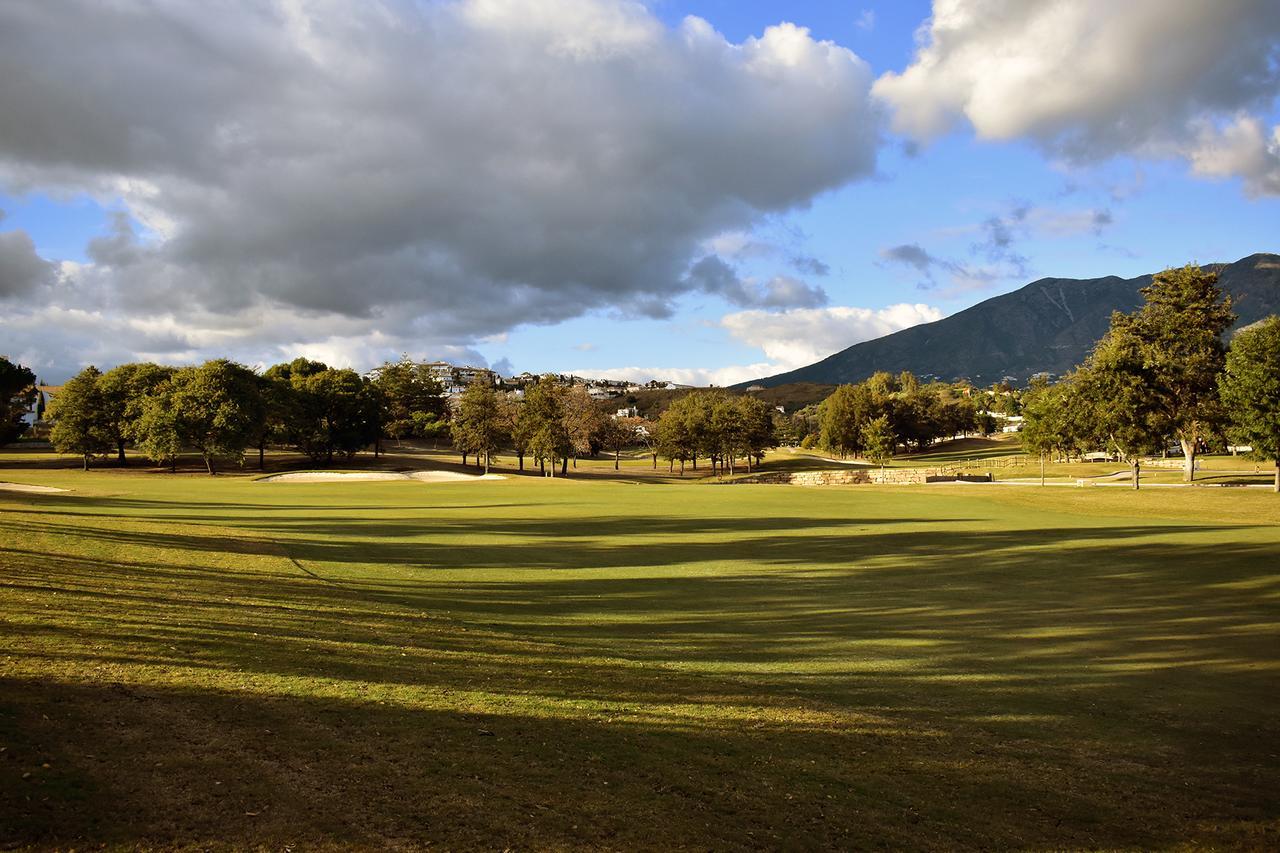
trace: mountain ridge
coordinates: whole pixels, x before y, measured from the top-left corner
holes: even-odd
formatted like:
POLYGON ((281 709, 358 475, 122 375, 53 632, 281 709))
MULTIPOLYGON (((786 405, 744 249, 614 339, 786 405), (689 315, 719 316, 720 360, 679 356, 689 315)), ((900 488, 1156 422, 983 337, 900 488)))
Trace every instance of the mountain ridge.
MULTIPOLYGON (((982 385, 1008 378, 1023 381, 1038 373, 1063 374, 1084 360, 1093 345, 1107 331, 1113 311, 1131 312, 1143 302, 1139 290, 1151 281, 1153 273, 1126 279, 1113 275, 1090 279, 1042 278, 938 320, 853 345, 813 364, 735 386, 761 385, 771 387, 798 382, 836 384, 861 381, 881 369, 895 374, 904 370, 945 381, 966 379, 982 385)), ((1219 272, 1219 285, 1232 297, 1238 329, 1280 311, 1280 254, 1256 253, 1232 263, 1204 264, 1202 268, 1219 272)))

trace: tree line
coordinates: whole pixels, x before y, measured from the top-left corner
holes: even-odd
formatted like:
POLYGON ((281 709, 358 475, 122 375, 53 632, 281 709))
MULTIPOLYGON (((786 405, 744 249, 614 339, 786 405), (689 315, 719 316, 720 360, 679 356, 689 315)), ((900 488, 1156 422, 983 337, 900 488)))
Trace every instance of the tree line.
POLYGON ((749 471, 762 460, 766 450, 776 446, 774 410, 764 401, 745 395, 734 395, 722 390, 713 389, 705 391, 695 391, 676 399, 658 418, 653 445, 654 451, 669 460, 669 471, 678 462, 683 476, 687 462, 696 470, 699 457, 711 465, 711 473, 735 473, 737 461, 741 458, 749 471))
POLYGON ((123 364, 104 373, 90 365, 66 383, 52 403, 50 441, 58 452, 79 454, 87 470, 91 460, 114 453, 123 464, 128 443, 157 463, 175 469, 179 455, 190 450, 200 455, 210 475, 223 460, 242 462, 246 451, 256 448, 261 466, 267 445, 288 445, 318 462, 350 457, 369 446, 378 454, 383 437, 429 436, 443 432, 448 415, 441 387, 422 366, 406 361, 386 364, 369 376, 304 358, 272 366, 261 374, 225 358, 181 368, 150 363, 123 364))
POLYGON ((1217 286, 1218 274, 1191 265, 1158 273, 1141 292, 1145 302, 1134 313, 1113 313, 1109 329, 1084 362, 1057 384, 1035 383, 1023 399, 1023 445, 1030 453, 1055 454, 1069 458, 1103 447, 1132 465, 1134 489, 1138 488, 1142 457, 1163 452, 1175 441, 1184 453, 1184 481, 1193 481, 1197 456, 1211 444, 1230 440, 1254 448, 1254 454, 1276 460, 1276 490, 1280 492, 1280 317, 1274 316, 1237 332, 1227 347, 1223 336, 1236 320, 1229 297, 1217 286))
POLYGON ((863 456, 880 463, 891 457, 899 445, 923 450, 937 440, 980 430, 982 419, 974 402, 951 386, 940 383, 923 384, 912 372, 905 371, 896 376, 886 372, 878 372, 862 383, 840 385, 818 406, 816 439, 805 439, 808 446, 816 444, 827 451, 842 456, 863 456))

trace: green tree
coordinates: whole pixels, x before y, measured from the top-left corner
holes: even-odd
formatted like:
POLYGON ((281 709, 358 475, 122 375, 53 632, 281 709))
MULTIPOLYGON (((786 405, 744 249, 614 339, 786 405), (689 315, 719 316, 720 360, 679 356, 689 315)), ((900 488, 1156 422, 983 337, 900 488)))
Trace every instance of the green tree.
MULTIPOLYGON (((265 415, 258 377, 247 367, 225 359, 216 359, 199 366, 179 369, 169 381, 168 403, 173 409, 172 416, 181 444, 191 447, 200 454, 210 475, 215 474, 214 460, 226 458, 241 461, 245 450, 257 435, 265 415)), ((148 433, 145 442, 155 438, 148 433)))
POLYGON ((1066 422, 1063 416, 1062 393, 1042 380, 1034 382, 1024 398, 1022 407, 1024 419, 1020 437, 1025 452, 1039 455, 1041 487, 1045 485, 1045 464, 1047 455, 1064 446, 1066 439, 1066 422))
POLYGON ((850 454, 856 455, 862 451, 861 428, 872 417, 875 406, 875 396, 868 384, 838 386, 820 405, 818 411, 819 433, 819 443, 830 452, 837 453, 843 458, 850 454))
POLYGON ((128 441, 136 441, 138 423, 141 417, 145 400, 152 393, 174 373, 173 368, 151 363, 128 363, 116 367, 103 374, 99 381, 104 409, 103 415, 112 433, 119 464, 123 466, 126 462, 125 448, 128 441))
POLYGON ((1242 330, 1233 337, 1225 362, 1225 370, 1221 380, 1222 399, 1230 421, 1229 434, 1238 442, 1252 445, 1255 455, 1275 461, 1275 491, 1280 494, 1280 317, 1272 316, 1259 323, 1242 330))
POLYGON ((425 365, 414 362, 405 355, 397 362, 387 362, 373 372, 372 385, 378 397, 381 428, 382 433, 401 442, 406 438, 421 438, 432 437, 427 434, 439 430, 431 425, 435 422, 445 422, 449 416, 443 388, 425 365))
POLYGON ((870 420, 863 426, 861 438, 865 454, 868 459, 883 469, 887 462, 892 459, 896 448, 896 435, 887 415, 881 415, 870 420))
POLYGON ((489 469, 491 455, 500 449, 505 434, 503 413, 497 393, 489 383, 476 381, 468 385, 459 400, 452 424, 452 434, 455 447, 465 452, 474 453, 478 464, 482 464, 486 475, 489 469))
POLYGON ((568 436, 574 468, 579 457, 591 455, 593 451, 592 444, 602 424, 602 417, 586 388, 579 385, 568 389, 562 396, 561 402, 565 432, 568 436))
POLYGON ((109 415, 100 384, 102 374, 95 366, 89 366, 68 381, 53 402, 50 414, 53 421, 50 440, 55 450, 61 453, 73 453, 82 457, 84 470, 88 470, 91 458, 103 455, 115 445, 114 424, 109 415))
POLYGON ((1110 447, 1133 467, 1133 489, 1140 489, 1141 458, 1165 440, 1167 423, 1158 416, 1145 368, 1143 342, 1134 332, 1127 315, 1115 314, 1109 331, 1097 344, 1084 365, 1064 380, 1069 388, 1069 410, 1074 432, 1090 440, 1110 447))
POLYGON ((526 389, 526 397, 522 414, 522 434, 527 436, 529 454, 537 461, 544 474, 548 473, 546 464, 550 461, 550 473, 553 478, 556 461, 566 461, 572 448, 569 436, 565 427, 563 406, 564 390, 552 376, 545 376, 526 389))
POLYGON ((628 418, 603 418, 598 434, 604 448, 614 455, 615 471, 620 470, 620 455, 622 451, 636 442, 636 419, 628 418))
POLYGON ((174 398, 174 389, 171 381, 166 380, 143 399, 140 414, 133 426, 133 437, 138 448, 149 458, 158 464, 168 466, 172 472, 176 471, 177 461, 184 447, 183 425, 174 398))
POLYGON ((1142 290, 1146 303, 1126 321, 1140 345, 1142 364, 1141 372, 1149 397, 1146 408, 1153 423, 1178 439, 1185 457, 1184 479, 1190 482, 1194 478, 1195 460, 1199 445, 1222 420, 1217 380, 1225 365, 1225 346, 1221 337, 1235 320, 1230 300, 1217 285, 1218 274, 1189 265, 1179 269, 1169 269, 1155 275, 1151 284, 1142 290))
POLYGON ((12 362, 0 355, 0 446, 14 442, 24 433, 28 426, 24 417, 37 399, 36 376, 26 367, 12 362))
POLYGON ((362 449, 376 442, 379 432, 378 396, 368 381, 353 370, 331 368, 321 362, 300 358, 286 364, 275 365, 266 372, 265 379, 285 386, 274 386, 270 397, 272 420, 278 419, 282 439, 316 461, 331 462, 336 454, 349 458, 362 449))

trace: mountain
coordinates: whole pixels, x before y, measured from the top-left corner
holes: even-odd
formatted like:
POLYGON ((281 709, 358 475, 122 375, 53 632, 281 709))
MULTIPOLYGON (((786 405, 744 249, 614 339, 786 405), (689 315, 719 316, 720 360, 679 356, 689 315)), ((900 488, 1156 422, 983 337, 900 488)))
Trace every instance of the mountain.
MULTIPOLYGON (((933 376, 941 380, 968 379, 981 386, 1009 377, 1024 381, 1040 371, 1061 375, 1083 361, 1096 341, 1107 331, 1112 311, 1131 312, 1143 302, 1139 290, 1151 282, 1151 274, 1128 279, 1111 276, 1094 279, 1043 278, 1008 294, 997 296, 936 322, 920 325, 855 345, 806 367, 747 383, 769 387, 798 382, 829 384, 859 382, 877 371, 901 372, 906 369, 922 377, 933 376)), ((1280 312, 1280 254, 1255 254, 1230 264, 1207 264, 1203 268, 1219 272, 1219 285, 1232 296, 1239 328, 1280 312)))

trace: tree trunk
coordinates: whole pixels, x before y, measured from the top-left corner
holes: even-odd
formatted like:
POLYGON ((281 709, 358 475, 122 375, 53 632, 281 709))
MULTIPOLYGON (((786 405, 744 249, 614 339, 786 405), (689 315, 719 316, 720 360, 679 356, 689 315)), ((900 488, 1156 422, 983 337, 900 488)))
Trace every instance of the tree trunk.
POLYGON ((1196 451, 1196 444, 1194 440, 1189 441, 1179 437, 1179 441, 1184 453, 1184 467, 1183 478, 1184 482, 1192 482, 1194 478, 1196 451))
POLYGON ((685 472, 685 459, 680 459, 681 463, 680 476, 683 477, 685 472))
POLYGON ((488 453, 484 453, 484 473, 486 476, 489 472, 489 467, 490 457, 488 453))
POLYGON ((692 469, 696 471, 697 469, 697 456, 695 453, 692 457, 692 469))
POLYGON ((1132 482, 1134 490, 1140 490, 1140 461, 1136 459, 1132 462, 1133 471, 1132 482))
POLYGON ((125 439, 119 439, 117 443, 118 455, 118 462, 122 467, 126 465, 125 444, 125 439))
POLYGON ((83 470, 88 472, 89 468, 89 454, 86 452, 83 456, 83 470))
POLYGON ((208 454, 204 454, 203 457, 206 464, 207 472, 210 476, 215 475, 215 471, 212 464, 212 457, 208 454))
POLYGON ((522 473, 524 470, 524 451, 518 451, 518 470, 522 473))
POLYGON ((539 457, 538 462, 542 476, 546 476, 545 460, 539 457))
POLYGON ((562 467, 561 469, 562 475, 567 477, 568 469, 568 457, 566 456, 562 461, 562 467))
POLYGON ((264 470, 265 444, 265 438, 260 443, 258 448, 259 452, 259 470, 264 470))
POLYGON ((658 463, 658 456, 657 452, 652 454, 653 462, 653 469, 656 470, 658 463))
POLYGON ((1045 487, 1045 455, 1042 451, 1040 455, 1040 485, 1045 487))
POLYGON ((467 465, 468 456, 469 456, 468 452, 464 451, 461 453, 462 459, 462 463, 464 467, 467 465))
POLYGON ((176 456, 171 459, 171 473, 176 475, 176 456))
POLYGON ((620 470, 620 449, 615 449, 615 471, 620 470))

